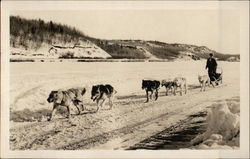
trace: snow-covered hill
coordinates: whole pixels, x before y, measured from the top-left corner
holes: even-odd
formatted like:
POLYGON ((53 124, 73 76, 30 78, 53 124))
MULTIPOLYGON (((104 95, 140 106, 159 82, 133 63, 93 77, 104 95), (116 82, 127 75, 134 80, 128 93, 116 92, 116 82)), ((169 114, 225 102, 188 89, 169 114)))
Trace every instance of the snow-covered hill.
POLYGON ((10 49, 11 55, 10 57, 14 59, 17 58, 25 58, 23 59, 32 58, 59 58, 107 58, 111 57, 110 55, 99 47, 94 44, 90 42, 83 42, 79 45, 71 44, 63 44, 47 45, 45 44, 38 49, 26 49, 22 47, 15 48, 11 47, 10 49))

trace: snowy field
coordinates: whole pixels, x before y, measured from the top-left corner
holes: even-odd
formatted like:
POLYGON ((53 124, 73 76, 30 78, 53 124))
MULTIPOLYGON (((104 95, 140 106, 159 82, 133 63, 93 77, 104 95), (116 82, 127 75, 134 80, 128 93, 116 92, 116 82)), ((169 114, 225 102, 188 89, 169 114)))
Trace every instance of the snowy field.
MULTIPOLYGON (((222 121, 222 122, 217 124, 218 128, 223 125, 223 121, 229 118, 235 123, 229 126, 216 132, 235 130, 234 134, 222 134, 218 135, 214 134, 212 130, 216 124, 211 124, 215 120, 207 119, 207 122, 210 128, 204 135, 199 136, 191 142, 199 144, 211 137, 220 140, 222 144, 222 136, 232 139, 232 135, 237 135, 239 128, 239 106, 240 84, 240 63, 223 62, 219 61, 219 67, 223 68, 223 85, 216 88, 208 88, 206 92, 200 92, 198 80, 198 74, 206 74, 205 65, 205 61, 188 61, 184 62, 109 62, 81 63, 64 62, 40 63, 10 63, 10 106, 11 112, 27 109, 34 111, 38 111, 42 109, 52 110, 52 106, 46 100, 51 90, 64 89, 75 87, 86 87, 87 91, 84 101, 88 107, 96 107, 90 99, 90 93, 92 85, 99 84, 111 84, 118 91, 113 110, 108 110, 104 107, 97 113, 85 114, 73 117, 71 125, 63 119, 50 122, 43 121, 39 122, 35 121, 23 126, 13 121, 11 125, 11 149, 119 149, 125 149, 160 131, 165 129, 192 114, 209 109, 215 112, 219 111, 224 118, 217 114, 209 114, 208 117, 212 117, 222 121), (158 100, 145 103, 145 91, 141 89, 141 83, 142 79, 155 79, 159 80, 176 77, 177 76, 182 76, 187 78, 188 88, 187 94, 183 96, 177 95, 164 96, 165 88, 160 88, 160 96, 158 100), (231 99, 236 97, 239 101, 227 102, 231 99), (212 109, 216 105, 222 105, 217 108, 212 109), (230 110, 234 111, 230 115, 230 110)), ((197 146, 192 148, 204 148, 209 148, 209 146, 197 146)), ((230 144, 233 148, 239 146, 230 144)), ((218 149, 222 147, 216 145, 218 149)))
MULTIPOLYGON (((187 82, 189 86, 199 85, 198 80, 198 74, 206 74, 205 65, 205 61, 191 62, 162 62, 156 63, 134 62, 128 63, 120 62, 108 63, 104 62, 96 63, 52 63, 11 63, 10 68, 10 97, 11 109, 20 110, 27 108, 33 110, 44 108, 51 108, 51 107, 46 100, 51 90, 72 88, 73 87, 86 87, 87 89, 86 100, 90 100, 90 93, 92 85, 99 84, 111 84, 118 92, 117 96, 140 94, 145 92, 141 88, 141 83, 142 79, 153 79, 160 80, 169 78, 173 78, 177 76, 182 76, 187 78, 187 82)), ((219 67, 223 67, 224 76, 223 81, 226 83, 239 82, 239 63, 219 62, 219 67)), ((165 91, 165 88, 161 87, 160 91, 165 91)))

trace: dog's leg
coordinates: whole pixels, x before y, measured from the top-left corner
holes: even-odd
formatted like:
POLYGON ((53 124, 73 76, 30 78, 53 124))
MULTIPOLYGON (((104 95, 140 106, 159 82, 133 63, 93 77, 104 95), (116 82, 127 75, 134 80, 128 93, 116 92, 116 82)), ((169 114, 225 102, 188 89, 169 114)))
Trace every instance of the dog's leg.
POLYGON ((146 96, 147 100, 145 101, 146 103, 149 102, 149 95, 147 89, 146 91, 146 96))
POLYGON ((183 92, 182 87, 184 86, 180 86, 180 94, 182 97, 182 90, 183 92))
POLYGON ((173 94, 176 95, 176 92, 177 86, 174 86, 174 88, 173 92, 174 90, 173 94))
POLYGON ((112 110, 113 102, 113 97, 112 95, 109 99, 110 110, 111 108, 112 110))
POLYGON ((103 99, 101 103, 101 107, 103 107, 105 105, 106 101, 106 99, 103 99))
POLYGON ((97 112, 99 110, 100 100, 100 99, 95 100, 97 101, 97 108, 95 112, 97 112))
POLYGON ((78 114, 79 116, 81 112, 78 106, 80 102, 81 101, 73 101, 73 103, 77 109, 78 110, 78 114))
POLYGON ((214 87, 210 80, 209 78, 207 81, 209 89, 211 86, 212 85, 214 87))
POLYGON ((187 92, 187 84, 185 82, 185 95, 187 92))
POLYGON ((72 118, 71 117, 70 110, 69 106, 65 106, 67 107, 68 115, 68 119, 72 118))
POLYGON ((95 112, 98 112, 99 108, 99 106, 97 106, 97 108, 95 112))
POLYGON ((50 118, 49 117, 48 121, 51 121, 53 117, 56 112, 56 109, 58 106, 56 103, 53 107, 50 118))
MULTIPOLYGON (((79 109, 81 109, 81 111, 84 111, 85 109, 82 101, 78 100, 80 101, 78 101, 79 109)), ((80 114, 80 113, 79 112, 79 114, 80 114)))
POLYGON ((81 103, 79 105, 81 106, 81 110, 84 111, 85 109, 83 102, 80 101, 79 103, 81 103))
POLYGON ((155 95, 155 102, 158 98, 158 90, 156 88, 155 95))
POLYGON ((77 105, 76 107, 78 111, 78 115, 82 114, 81 113, 80 109, 79 109, 77 105))
POLYGON ((111 98, 113 97, 110 97, 109 100, 109 104, 110 108, 108 109, 112 109, 111 98))
POLYGON ((201 86, 201 91, 204 91, 204 81, 202 81, 201 86))
POLYGON ((169 92, 170 90, 173 95, 173 91, 174 87, 172 85, 169 89, 169 92))
POLYGON ((166 88, 166 96, 168 96, 168 94, 169 88, 166 88))
POLYGON ((152 100, 152 96, 154 92, 155 91, 149 91, 151 92, 150 96, 150 100, 152 100))
POLYGON ((201 82, 200 85, 201 88, 200 91, 204 90, 203 89, 203 82, 201 82))

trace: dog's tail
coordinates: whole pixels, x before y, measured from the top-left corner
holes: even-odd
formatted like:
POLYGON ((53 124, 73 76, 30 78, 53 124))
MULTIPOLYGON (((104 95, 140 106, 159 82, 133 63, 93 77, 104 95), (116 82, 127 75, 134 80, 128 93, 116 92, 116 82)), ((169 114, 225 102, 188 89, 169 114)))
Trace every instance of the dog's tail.
POLYGON ((118 93, 117 92, 114 88, 113 93, 114 94, 118 93))
POLYGON ((82 97, 86 92, 86 88, 83 88, 81 93, 82 97))
POLYGON ((188 87, 187 84, 187 78, 185 78, 185 95, 187 92, 188 87))
POLYGON ((200 72, 198 72, 197 75, 199 78, 201 76, 200 72))

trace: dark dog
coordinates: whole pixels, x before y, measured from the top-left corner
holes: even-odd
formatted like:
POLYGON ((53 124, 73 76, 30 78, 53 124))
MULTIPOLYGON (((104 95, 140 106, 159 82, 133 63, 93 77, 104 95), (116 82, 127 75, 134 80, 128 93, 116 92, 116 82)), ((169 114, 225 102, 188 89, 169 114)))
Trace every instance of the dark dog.
POLYGON ((168 93, 170 89, 173 93, 173 90, 175 86, 175 82, 172 80, 162 80, 161 84, 162 88, 164 85, 166 89, 166 96, 168 96, 168 93))
POLYGON ((80 110, 78 107, 78 105, 80 105, 82 109, 82 111, 84 111, 84 107, 82 102, 82 98, 86 91, 86 89, 84 88, 73 88, 69 89, 64 91, 64 90, 51 91, 47 100, 50 103, 54 102, 53 103, 53 109, 50 118, 47 120, 51 120, 55 113, 58 106, 64 106, 67 108, 68 112, 68 118, 70 118, 70 106, 72 106, 72 104, 77 107, 78 113, 79 114, 80 114, 80 110))
POLYGON ((109 105, 111 110, 113 105, 113 100, 114 96, 117 92, 111 85, 107 84, 105 85, 96 85, 92 86, 91 97, 91 98, 94 102, 96 99, 97 104, 97 108, 96 113, 99 109, 100 104, 102 107, 105 103, 106 99, 109 99, 109 105))
POLYGON ((159 99, 158 98, 158 91, 160 87, 160 81, 154 80, 142 80, 142 89, 145 89, 146 93, 147 100, 145 101, 148 102, 149 102, 149 92, 151 92, 150 97, 151 100, 152 98, 153 93, 155 93, 155 100, 159 99))

